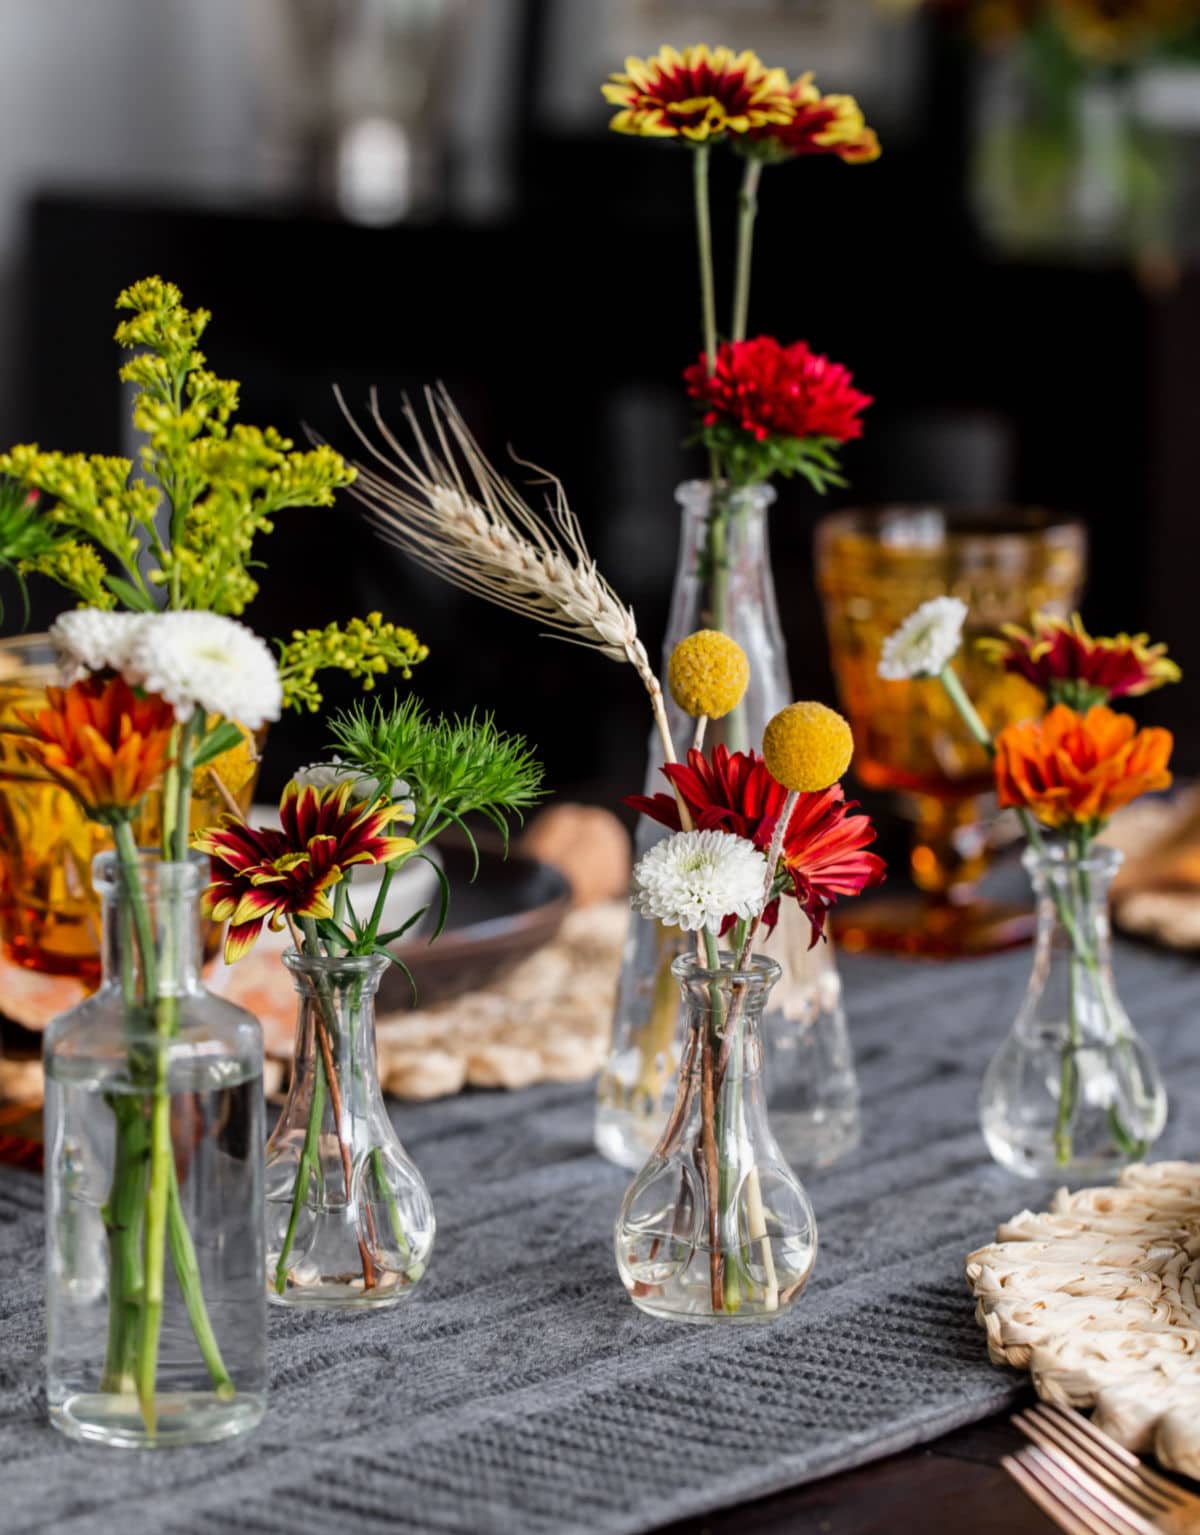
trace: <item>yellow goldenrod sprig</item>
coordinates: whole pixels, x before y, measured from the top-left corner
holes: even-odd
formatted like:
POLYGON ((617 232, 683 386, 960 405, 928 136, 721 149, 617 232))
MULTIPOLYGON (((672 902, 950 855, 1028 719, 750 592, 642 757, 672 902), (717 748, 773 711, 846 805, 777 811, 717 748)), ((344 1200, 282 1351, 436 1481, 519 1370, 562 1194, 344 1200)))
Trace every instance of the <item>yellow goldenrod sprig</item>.
POLYGON ((322 703, 322 694, 314 678, 322 670, 340 670, 361 680, 365 691, 372 691, 377 677, 396 670, 406 679, 411 677, 412 667, 427 658, 428 649, 411 630, 383 620, 381 613, 372 611, 366 618, 352 618, 344 626, 334 622, 322 628, 294 631, 290 640, 280 644, 280 672, 284 693, 284 706, 316 713, 322 703))

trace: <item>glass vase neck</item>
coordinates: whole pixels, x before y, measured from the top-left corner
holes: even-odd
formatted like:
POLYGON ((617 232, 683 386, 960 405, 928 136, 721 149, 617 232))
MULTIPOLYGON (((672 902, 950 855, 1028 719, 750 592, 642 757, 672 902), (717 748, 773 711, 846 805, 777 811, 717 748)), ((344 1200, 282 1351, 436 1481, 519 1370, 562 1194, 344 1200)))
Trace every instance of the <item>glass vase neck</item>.
POLYGON ((300 1000, 296 1053, 331 1058, 350 1098, 361 1092, 366 1100, 383 1102, 378 1081, 374 1018, 375 996, 389 961, 380 955, 313 956, 290 950, 282 956, 300 1000))
POLYGON ((1066 843, 1047 840, 1038 848, 1026 848, 1022 861, 1031 878, 1038 903, 1038 948, 1054 945, 1075 949, 1078 957, 1107 965, 1110 956, 1111 934, 1108 912, 1111 884, 1124 859, 1118 849, 1095 845, 1083 853, 1066 843))
POLYGON ((127 994, 145 1000, 146 960, 142 945, 149 941, 156 997, 178 996, 203 990, 200 979, 202 956, 202 920, 199 900, 208 878, 209 860, 204 854, 191 854, 186 862, 170 862, 151 850, 139 849, 137 864, 128 869, 115 851, 98 854, 93 862, 93 884, 102 904, 101 986, 123 987, 127 994))

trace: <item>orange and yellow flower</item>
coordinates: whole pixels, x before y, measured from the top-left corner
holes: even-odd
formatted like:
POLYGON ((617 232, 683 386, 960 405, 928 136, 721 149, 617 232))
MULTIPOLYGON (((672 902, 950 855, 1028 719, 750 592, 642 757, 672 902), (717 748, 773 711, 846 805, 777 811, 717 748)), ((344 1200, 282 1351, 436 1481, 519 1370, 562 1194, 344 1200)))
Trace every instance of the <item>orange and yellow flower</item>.
POLYGON ((1172 733, 1160 728, 1137 729, 1133 719, 1099 704, 1083 714, 1059 703, 1040 720, 1009 725, 996 737, 995 780, 1000 806, 1027 809, 1049 828, 1076 826, 1093 832, 1117 810, 1147 792, 1164 789, 1173 781, 1168 766, 1173 744, 1172 733))
POLYGON ((795 115, 785 71, 766 68, 751 50, 735 55, 731 48, 694 45, 679 52, 666 45, 650 59, 626 58, 624 73, 613 74, 602 89, 606 100, 620 109, 609 124, 614 131, 647 137, 680 138, 701 145, 728 133, 740 135, 769 124, 787 124, 795 115))
POLYGON ((173 707, 159 696, 135 693, 120 675, 103 681, 93 676, 65 688, 47 687, 47 707, 31 713, 17 711, 18 722, 31 733, 18 739, 20 750, 79 800, 90 817, 107 821, 129 817, 147 793, 159 784, 168 762, 175 717, 173 707))
POLYGON ((204 894, 204 911, 216 921, 229 921, 224 958, 230 965, 250 950, 267 920, 277 932, 287 917, 321 919, 334 915, 327 893, 356 864, 386 864, 415 849, 412 839, 389 835, 388 827, 403 812, 399 806, 383 799, 373 804, 356 797, 353 781, 321 788, 290 782, 280 802, 280 828, 254 828, 228 815, 219 826, 197 837, 194 846, 212 858, 212 879, 204 894))
POLYGON ((787 122, 772 121, 749 130, 739 145, 743 153, 769 160, 782 160, 800 156, 833 155, 850 164, 867 163, 879 158, 881 150, 877 133, 867 126, 861 109, 853 97, 845 94, 823 96, 813 83, 812 73, 805 73, 791 83, 787 92, 793 113, 787 122))
POLYGON ((1167 656, 1165 644, 1150 644, 1147 634, 1120 634, 1111 638, 1090 636, 1077 613, 1066 620, 1035 613, 1028 629, 1015 625, 1003 625, 1000 637, 981 639, 977 647, 1002 669, 1025 677, 1049 697, 1052 703, 1066 703, 1078 709, 1124 696, 1139 696, 1180 678, 1180 668, 1167 656))

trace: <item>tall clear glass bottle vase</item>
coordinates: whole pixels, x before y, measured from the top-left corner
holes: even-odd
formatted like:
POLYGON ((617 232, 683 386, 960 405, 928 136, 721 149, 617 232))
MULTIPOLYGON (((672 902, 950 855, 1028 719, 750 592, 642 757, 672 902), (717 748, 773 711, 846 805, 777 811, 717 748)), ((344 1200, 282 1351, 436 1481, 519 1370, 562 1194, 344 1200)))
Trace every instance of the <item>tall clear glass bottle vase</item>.
POLYGON ((120 1447, 165 1447, 203 1443, 245 1433, 263 1417, 266 1386, 266 1306, 263 1291, 263 1144, 262 1035, 255 1018, 202 986, 199 897, 207 876, 207 858, 169 864, 147 853, 135 870, 108 852, 95 858, 95 885, 103 904, 103 974, 98 992, 51 1022, 45 1038, 47 1393, 51 1423, 71 1437, 120 1447))
MULTIPOLYGON (((770 562, 768 514, 776 492, 767 485, 730 490, 691 480, 675 491, 682 513, 679 557, 662 664, 681 639, 700 628, 719 628, 737 640, 748 656, 752 676, 738 709, 707 727, 705 751, 721 743, 731 750, 759 749, 765 724, 793 699, 770 562)), ((783 971, 763 1019, 771 1125, 788 1161, 801 1166, 827 1165, 857 1144, 859 1133, 858 1089, 833 950, 826 941, 810 949, 809 925, 794 901, 783 901, 778 927, 765 949, 783 971)), ((611 1161, 634 1170, 642 1166, 656 1145, 670 1109, 683 1041, 683 1015, 671 963, 689 950, 683 938, 652 922, 633 922, 626 939, 609 1058, 599 1081, 595 1136, 596 1148, 611 1161)), ((690 745, 694 723, 667 698, 672 736, 681 757, 690 745)), ((650 737, 645 793, 666 790, 657 735, 650 737)), ((639 856, 667 832, 643 816, 636 835, 639 856)))

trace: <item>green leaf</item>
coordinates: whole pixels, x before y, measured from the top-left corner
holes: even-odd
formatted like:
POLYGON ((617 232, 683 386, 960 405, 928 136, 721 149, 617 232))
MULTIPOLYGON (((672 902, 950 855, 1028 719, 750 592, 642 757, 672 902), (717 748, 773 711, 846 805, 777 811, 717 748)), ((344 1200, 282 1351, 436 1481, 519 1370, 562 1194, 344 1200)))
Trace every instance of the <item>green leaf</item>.
POLYGON ((434 931, 429 940, 430 944, 434 943, 444 930, 450 908, 451 889, 448 877, 439 861, 423 852, 415 856, 426 862, 434 871, 439 885, 439 911, 434 931))
POLYGON ((400 927, 387 933, 377 935, 376 942, 380 945, 387 945, 404 936, 429 910, 429 906, 425 905, 412 914, 400 927))
POLYGON ((112 573, 107 573, 104 577, 104 585, 130 609, 134 611, 151 612, 156 610, 156 605, 148 594, 138 588, 124 578, 112 573))
POLYGON ((222 721, 209 732, 201 741, 194 754, 193 765, 199 767, 211 761, 240 744, 243 739, 243 733, 239 726, 229 721, 222 721))
POLYGON ((394 965, 405 975, 410 987, 414 1003, 418 1002, 418 991, 410 969, 400 958, 389 950, 378 945, 374 951, 394 965))

